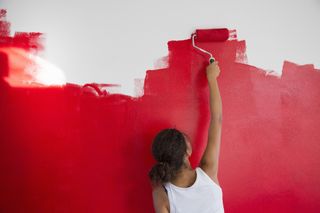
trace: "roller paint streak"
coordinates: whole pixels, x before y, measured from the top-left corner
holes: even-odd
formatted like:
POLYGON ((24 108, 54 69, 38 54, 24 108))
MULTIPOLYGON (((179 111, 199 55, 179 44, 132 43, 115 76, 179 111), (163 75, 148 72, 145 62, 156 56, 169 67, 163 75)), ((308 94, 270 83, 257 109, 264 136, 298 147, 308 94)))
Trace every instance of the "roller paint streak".
MULTIPOLYGON (((151 190, 147 174, 154 161, 151 156, 150 148, 153 136, 162 128, 175 127, 183 130, 192 138, 193 146, 192 165, 197 166, 205 146, 209 124, 209 92, 204 71, 207 64, 207 59, 193 50, 190 39, 168 42, 169 55, 167 68, 146 71, 143 96, 139 98, 118 94, 109 94, 100 98, 93 92, 84 92, 81 85, 69 84, 59 88, 50 87, 32 88, 11 87, 1 80, 0 111, 1 124, 0 133, 0 209, 4 212, 153 212, 151 190)), ((218 80, 220 86, 224 112, 219 180, 223 189, 226 212, 317 212, 320 207, 320 149, 318 128, 320 124, 320 72, 311 65, 298 65, 288 61, 284 62, 281 78, 269 75, 262 69, 249 65, 235 62, 239 53, 245 57, 245 42, 235 40, 222 43, 206 43, 202 46, 214 52, 220 66, 221 74, 218 80)), ((13 55, 0 54, 1 78, 12 71, 6 60, 13 55)), ((12 47, 22 43, 12 43, 13 37, 7 38, 1 34, 1 46, 12 47)), ((25 52, 30 49, 22 45, 25 52)))

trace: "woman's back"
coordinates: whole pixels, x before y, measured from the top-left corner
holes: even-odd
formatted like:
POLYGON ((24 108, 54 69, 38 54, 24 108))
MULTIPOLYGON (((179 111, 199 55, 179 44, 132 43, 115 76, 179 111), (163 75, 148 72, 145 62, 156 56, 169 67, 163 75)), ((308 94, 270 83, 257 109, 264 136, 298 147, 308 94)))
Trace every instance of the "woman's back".
POLYGON ((165 183, 164 186, 166 189, 169 201, 170 209, 170 213, 192 213, 196 212, 207 213, 222 213, 224 212, 222 196, 222 191, 219 185, 217 185, 200 167, 196 167, 196 180, 192 186, 185 188, 179 187, 169 182, 165 183))

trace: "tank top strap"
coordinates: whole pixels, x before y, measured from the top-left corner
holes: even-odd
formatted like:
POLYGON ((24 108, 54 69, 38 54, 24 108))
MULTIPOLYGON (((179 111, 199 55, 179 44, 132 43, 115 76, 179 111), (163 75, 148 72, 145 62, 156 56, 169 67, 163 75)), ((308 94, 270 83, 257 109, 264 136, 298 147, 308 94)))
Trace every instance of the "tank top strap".
POLYGON ((212 184, 221 189, 220 185, 219 185, 214 181, 213 181, 209 175, 200 167, 197 167, 198 172, 199 171, 201 178, 207 182, 214 183, 212 184))
POLYGON ((168 193, 168 192, 164 184, 162 186, 164 189, 166 193, 167 195, 168 193))

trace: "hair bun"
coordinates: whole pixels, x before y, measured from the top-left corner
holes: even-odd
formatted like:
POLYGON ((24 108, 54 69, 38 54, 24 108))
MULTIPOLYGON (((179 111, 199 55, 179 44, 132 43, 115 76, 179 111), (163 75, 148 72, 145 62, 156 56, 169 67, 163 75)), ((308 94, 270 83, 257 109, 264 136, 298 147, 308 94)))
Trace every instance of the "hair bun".
POLYGON ((154 165, 154 166, 151 170, 149 174, 150 178, 156 182, 166 182, 170 181, 170 180, 172 176, 171 172, 172 174, 171 168, 168 162, 158 162, 158 163, 154 165))

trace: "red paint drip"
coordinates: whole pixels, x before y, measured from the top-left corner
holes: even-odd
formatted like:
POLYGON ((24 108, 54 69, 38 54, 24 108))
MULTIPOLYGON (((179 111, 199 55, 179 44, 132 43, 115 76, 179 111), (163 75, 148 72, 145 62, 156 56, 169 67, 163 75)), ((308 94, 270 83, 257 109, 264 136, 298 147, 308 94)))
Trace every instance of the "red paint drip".
MULTIPOLYGON (((151 190, 147 174, 154 162, 151 156, 151 142, 156 133, 163 128, 175 127, 187 132, 193 143, 193 154, 190 161, 194 167, 198 164, 205 147, 209 122, 209 92, 205 74, 206 59, 191 48, 191 39, 168 42, 169 54, 169 68, 147 71, 144 85, 144 95, 138 99, 118 94, 108 94, 101 98, 92 93, 84 93, 82 86, 69 84, 61 88, 14 88, 1 81, 0 110, 1 125, 0 132, 0 165, 1 177, 0 204, 2 212, 153 212, 151 190)), ((219 179, 224 193, 225 212, 318 212, 320 196, 320 135, 318 129, 320 125, 320 72, 311 65, 300 66, 287 61, 284 62, 282 77, 266 76, 264 71, 253 66, 234 62, 238 53, 245 50, 244 40, 202 44, 205 49, 215 52, 221 71, 218 81, 220 86, 224 113, 219 179)), ((0 54, 1 76, 9 71, 6 54, 0 54)))

